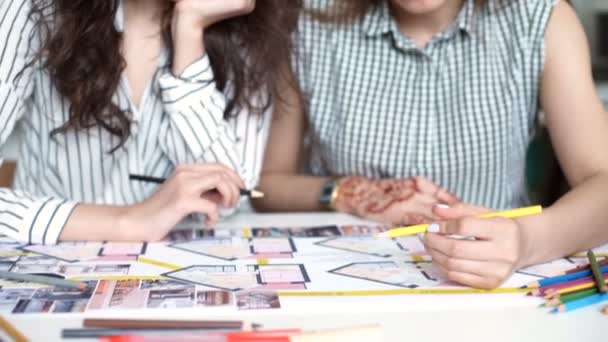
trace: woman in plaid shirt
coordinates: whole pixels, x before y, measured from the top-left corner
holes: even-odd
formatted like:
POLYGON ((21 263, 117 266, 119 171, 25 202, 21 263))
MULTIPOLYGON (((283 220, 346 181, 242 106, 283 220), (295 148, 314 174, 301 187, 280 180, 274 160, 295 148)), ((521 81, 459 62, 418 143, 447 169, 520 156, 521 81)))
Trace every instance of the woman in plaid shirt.
POLYGON ((303 95, 286 92, 284 102, 278 104, 267 150, 261 185, 267 196, 257 207, 266 210, 317 210, 326 207, 391 224, 434 223, 424 241, 437 267, 453 281, 484 288, 498 287, 516 268, 549 260, 608 242, 608 232, 602 224, 608 219, 608 119, 594 88, 585 34, 573 10, 564 0, 429 0, 325 1, 308 1, 311 14, 300 19, 298 40, 300 53, 294 64, 294 73, 303 95), (542 109, 546 114, 546 122, 558 157, 573 189, 541 215, 517 219, 478 219, 471 216, 486 211, 519 207, 528 204, 525 183, 525 155, 542 109), (450 239, 449 234, 477 237, 476 241, 450 239), (309 150, 307 155, 300 149, 304 141, 309 150), (301 172, 303 163, 309 172, 301 172))

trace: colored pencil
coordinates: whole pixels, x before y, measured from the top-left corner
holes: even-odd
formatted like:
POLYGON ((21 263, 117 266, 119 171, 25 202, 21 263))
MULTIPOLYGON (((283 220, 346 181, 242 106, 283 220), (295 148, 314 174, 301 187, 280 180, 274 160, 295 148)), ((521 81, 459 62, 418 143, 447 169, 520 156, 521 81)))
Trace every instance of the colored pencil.
MULTIPOLYGON (((554 277, 547 278, 532 282, 527 286, 531 288, 536 288, 550 285, 572 280, 575 280, 580 278, 592 276, 592 271, 589 269, 583 270, 578 272, 556 276, 554 277)), ((608 273, 608 265, 600 268, 602 273, 608 273)))
POLYGON ((584 298, 598 293, 597 288, 592 288, 592 289, 580 291, 565 295, 561 296, 557 296, 547 302, 544 306, 552 307, 567 303, 576 300, 584 298))
POLYGON ((55 286, 66 288, 73 288, 82 290, 86 289, 87 285, 86 283, 46 276, 30 274, 25 274, 12 272, 0 271, 0 278, 17 281, 29 282, 55 286))
POLYGON ((557 295, 571 294, 572 293, 593 288, 596 286, 595 282, 593 281, 594 282, 589 282, 575 286, 559 289, 555 291, 548 292, 545 296, 545 298, 553 298, 557 295))
POLYGON ((592 271, 594 280, 599 293, 603 294, 607 292, 608 288, 605 283, 604 278, 597 261, 595 256, 592 250, 587 251, 587 256, 589 260, 589 264, 592 271))
POLYGON ((0 316, 0 328, 8 335, 12 338, 14 342, 25 342, 29 341, 26 337, 9 322, 4 318, 5 317, 0 316))
POLYGON ((239 331, 242 329, 236 329, 219 327, 217 328, 207 328, 203 329, 197 328, 183 328, 161 329, 125 329, 103 328, 64 329, 62 332, 62 338, 69 339, 76 338, 80 339, 91 338, 97 338, 121 335, 145 335, 149 336, 160 335, 169 333, 172 335, 176 335, 185 332, 220 332, 225 333, 239 331))
POLYGON ((551 313, 560 313, 572 311, 592 305, 608 300, 608 294, 598 294, 600 293, 580 299, 564 304, 552 309, 551 313))
POLYGON ((160 267, 173 270, 177 270, 183 268, 181 266, 165 262, 152 259, 140 256, 137 258, 137 262, 143 263, 160 267))
MULTIPOLYGON (((533 207, 528 207, 504 211, 494 212, 477 216, 475 217, 482 218, 503 217, 508 218, 513 218, 532 215, 539 214, 543 211, 541 206, 531 206, 533 207)), ((412 226, 395 228, 385 232, 376 235, 376 237, 387 238, 392 238, 404 236, 415 235, 427 232, 428 224, 421 224, 412 226)))
MULTIPOLYGON (((133 181, 137 181, 153 183, 160 184, 164 183, 167 180, 164 178, 155 177, 132 174, 128 177, 133 181)), ((264 193, 260 191, 256 190, 252 190, 240 189, 240 195, 248 197, 255 199, 264 197, 264 193)))
POLYGON ((222 321, 168 320, 137 320, 107 319, 85 319, 83 323, 83 327, 88 328, 124 329, 204 329, 243 329, 244 325, 243 321, 222 321))
MULTIPOLYGON (((586 277, 564 282, 541 287, 536 289, 532 291, 532 295, 536 296, 541 295, 549 294, 561 289, 568 288, 580 285, 587 284, 595 283, 595 279, 592 277, 586 277)), ((606 281, 608 281, 608 272, 604 276, 606 281)))
MULTIPOLYGON (((588 264, 584 265, 582 265, 570 270, 566 271, 563 273, 561 274, 570 274, 585 270, 590 270, 590 265, 588 264)), ((606 258, 598 262, 599 267, 608 266, 608 258, 606 258)))
POLYGON ((495 294, 518 293, 526 292, 527 288, 511 287, 503 287, 489 290, 464 287, 462 288, 428 288, 424 289, 418 288, 385 289, 371 290, 355 290, 333 291, 277 291, 278 297, 362 297, 385 296, 408 295, 442 295, 465 294, 495 294))

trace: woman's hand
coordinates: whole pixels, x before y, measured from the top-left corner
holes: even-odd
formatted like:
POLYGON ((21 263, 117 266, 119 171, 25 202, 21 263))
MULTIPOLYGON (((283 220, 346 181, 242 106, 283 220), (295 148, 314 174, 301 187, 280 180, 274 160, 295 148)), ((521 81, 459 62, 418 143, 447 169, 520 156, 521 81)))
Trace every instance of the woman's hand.
POLYGON ((172 36, 174 45, 173 62, 172 70, 174 75, 181 75, 186 68, 200 58, 205 55, 204 40, 203 38, 205 29, 214 24, 223 20, 237 16, 248 14, 255 8, 255 0, 171 0, 176 3, 173 14, 172 27, 172 36))
POLYGON ((525 234, 516 220, 503 218, 491 218, 481 219, 474 216, 490 211, 483 208, 460 204, 450 208, 439 206, 435 207, 434 213, 445 221, 431 225, 423 241, 427 251, 431 255, 434 266, 451 281, 478 288, 491 289, 498 287, 517 269, 522 266, 527 247, 525 234))
POLYGON ((216 23, 226 19, 250 13, 255 7, 255 0, 172 0, 176 2, 175 11, 176 19, 185 20, 195 28, 202 30, 216 23))
POLYGON ((144 202, 128 207, 124 214, 128 229, 132 229, 132 240, 156 241, 164 238, 173 227, 184 218, 191 214, 203 214, 207 216, 207 224, 212 224, 219 219, 218 206, 233 207, 237 205, 240 197, 240 189, 245 186, 239 176, 232 170, 221 164, 192 164, 188 165, 179 165, 168 180, 162 184, 157 192, 144 202))
POLYGON ((348 177, 340 180, 338 195, 335 202, 335 206, 337 210, 357 215, 362 217, 392 225, 399 225, 414 224, 424 222, 430 222, 437 219, 432 210, 435 205, 440 204, 456 205, 460 200, 445 189, 422 177, 403 179, 392 179, 374 180, 362 177, 348 177))

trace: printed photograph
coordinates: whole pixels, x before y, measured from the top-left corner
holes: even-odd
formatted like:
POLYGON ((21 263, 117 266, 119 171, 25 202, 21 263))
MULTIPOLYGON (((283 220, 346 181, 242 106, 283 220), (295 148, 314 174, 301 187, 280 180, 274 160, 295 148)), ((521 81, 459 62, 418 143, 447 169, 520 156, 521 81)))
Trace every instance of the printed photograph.
MULTIPOLYGON (((194 284, 190 286, 183 286, 181 288, 150 290, 148 295, 147 304, 147 308, 189 308, 194 306, 195 289, 194 284)), ((149 291, 140 291, 144 293, 149 291)))
POLYGON ((12 312, 13 314, 36 313, 49 313, 53 305, 53 301, 49 300, 27 299, 20 299, 12 312))
POLYGON ((54 313, 84 313, 90 300, 86 299, 82 299, 80 300, 60 300, 54 301, 52 311, 54 313))
POLYGON ((216 306, 233 305, 234 301, 232 293, 227 291, 197 291, 196 296, 196 306, 216 306))
POLYGON ((236 298, 237 306, 239 310, 252 310, 273 309, 277 309, 281 307, 280 302, 278 295, 275 291, 244 291, 236 293, 236 298))

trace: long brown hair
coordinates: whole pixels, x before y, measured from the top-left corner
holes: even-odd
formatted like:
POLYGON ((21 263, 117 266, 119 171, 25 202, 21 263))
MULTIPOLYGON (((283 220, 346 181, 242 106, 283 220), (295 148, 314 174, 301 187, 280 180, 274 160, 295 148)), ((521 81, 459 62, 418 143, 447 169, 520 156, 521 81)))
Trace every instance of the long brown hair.
MULTIPOLYGON (((130 135, 131 115, 122 111, 112 101, 126 64, 120 49, 122 34, 115 29, 114 22, 119 0, 31 0, 33 4, 30 16, 37 24, 42 43, 38 56, 57 90, 70 103, 69 117, 63 125, 53 130, 51 134, 63 133, 71 129, 84 129, 99 126, 120 139, 118 145, 113 147, 112 152, 123 145, 130 135)), ((223 92, 230 82, 231 94, 224 114, 227 118, 243 108, 260 114, 269 107, 273 98, 277 93, 275 86, 282 76, 280 72, 291 58, 292 50, 291 34, 295 29, 302 4, 300 0, 258 0, 252 13, 220 22, 208 28, 205 33, 205 48, 211 60, 217 88, 223 92), (261 101, 253 101, 253 96, 259 94, 259 89, 268 89, 271 96, 261 101)), ((174 1, 167 1, 162 20, 162 37, 165 45, 172 52, 171 23, 174 1)))

